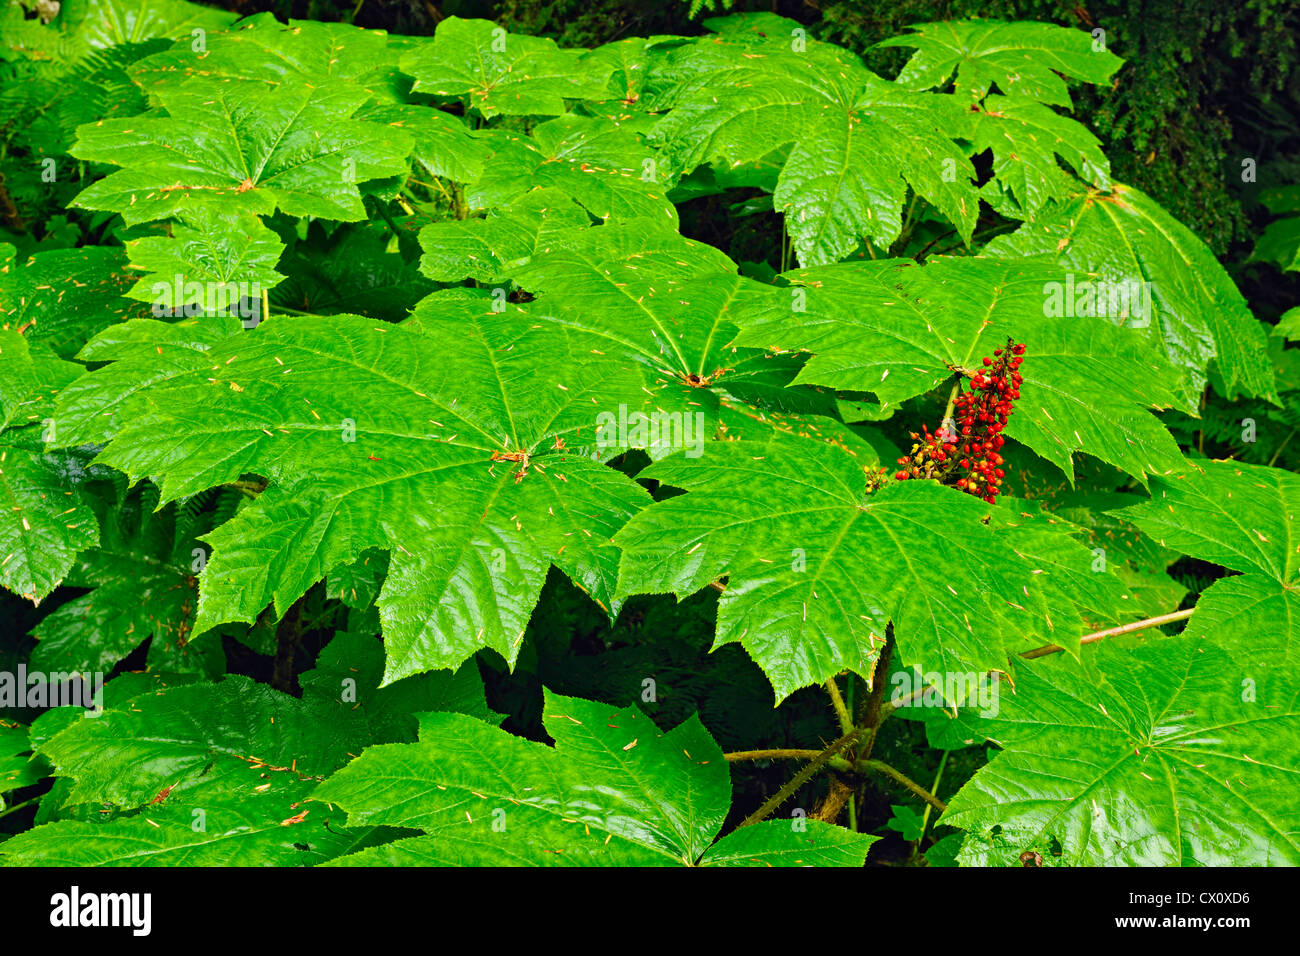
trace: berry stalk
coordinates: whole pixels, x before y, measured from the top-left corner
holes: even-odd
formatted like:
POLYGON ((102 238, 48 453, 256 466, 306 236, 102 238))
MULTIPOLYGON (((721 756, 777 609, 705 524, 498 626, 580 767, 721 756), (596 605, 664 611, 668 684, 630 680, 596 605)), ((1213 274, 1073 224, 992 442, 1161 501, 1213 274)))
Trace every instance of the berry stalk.
POLYGON ((921 434, 911 433, 914 443, 909 456, 897 459, 901 469, 894 474, 897 480, 929 478, 954 487, 994 504, 1004 476, 1000 451, 1004 443, 1003 432, 1009 419, 1023 379, 1019 372, 1025 347, 1008 338, 1006 346, 983 358, 981 367, 970 373, 970 390, 959 392, 953 403, 954 420, 951 425, 946 421, 935 434, 923 424, 921 434))

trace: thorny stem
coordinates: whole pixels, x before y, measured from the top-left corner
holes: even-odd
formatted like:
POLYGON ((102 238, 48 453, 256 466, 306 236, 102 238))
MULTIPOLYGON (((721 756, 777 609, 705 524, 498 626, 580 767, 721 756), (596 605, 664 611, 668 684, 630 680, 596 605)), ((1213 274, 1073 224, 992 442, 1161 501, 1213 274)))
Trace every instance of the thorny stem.
MULTIPOLYGON (((442 196, 446 198, 447 202, 454 207, 456 203, 456 200, 452 190, 448 190, 442 179, 435 177, 433 185, 438 189, 442 196)), ((428 184, 420 183, 424 185, 428 188, 428 184)))
POLYGON ((378 211, 388 226, 394 236, 400 240, 400 233, 396 224, 382 201, 376 204, 378 211))
POLYGON ((264 491, 267 487, 265 483, 240 480, 227 482, 228 486, 236 489, 251 498, 255 498, 264 491))
POLYGON ((832 824, 836 822, 846 803, 849 804, 851 823, 853 818, 852 791, 850 787, 837 778, 832 777, 830 781, 828 793, 817 810, 811 815, 813 819, 832 824))
POLYGON ((867 702, 861 725, 870 730, 870 734, 859 749, 855 759, 868 759, 873 751, 880 724, 883 720, 882 709, 886 680, 894 643, 892 625, 888 626, 886 634, 886 642, 880 654, 874 672, 875 678, 871 695, 867 702))
MULTIPOLYGON (((889 777, 904 786, 929 804, 941 810, 946 808, 942 801, 893 767, 881 761, 869 759, 879 724, 887 714, 881 713, 885 682, 882 678, 887 672, 893 644, 892 629, 887 632, 887 641, 877 661, 872 693, 865 706, 862 723, 853 727, 853 715, 843 699, 834 678, 828 679, 825 683, 838 719, 845 732, 840 738, 821 751, 805 749, 778 749, 732 752, 724 755, 728 762, 770 759, 808 759, 808 763, 774 795, 741 823, 742 827, 765 819, 824 766, 842 772, 877 773, 889 777), (867 742, 851 760, 837 756, 839 752, 865 736, 867 742)), ((850 828, 857 831, 856 788, 849 798, 850 828)))
POLYGON ((904 786, 929 804, 942 812, 946 810, 946 804, 924 788, 893 767, 879 760, 863 760, 856 763, 859 769, 871 772, 877 772, 889 777, 904 786))
MULTIPOLYGON (((872 693, 867 702, 859 726, 852 726, 852 717, 833 678, 825 682, 842 729, 849 724, 842 737, 821 751, 802 749, 777 749, 734 752, 724 755, 728 762, 770 759, 806 759, 810 762, 740 825, 744 826, 763 820, 819 770, 827 766, 841 772, 852 770, 877 773, 889 777, 942 813, 947 806, 933 794, 890 765, 870 757, 881 725, 903 702, 885 704, 883 699, 886 675, 893 646, 892 628, 876 665, 872 693), (865 740, 852 761, 837 757, 840 750, 865 736, 865 740)), ((1088 634, 1081 638, 1081 644, 1092 643, 1103 639, 1189 618, 1195 609, 1191 608, 1088 634)), ((1062 651, 1062 647, 1049 645, 1021 653, 1021 657, 1031 659, 1062 651)), ((850 800, 850 824, 856 830, 856 801, 850 800)), ((947 757, 946 750, 933 786, 937 788, 947 757)), ((909 696, 908 700, 923 693, 922 689, 909 696)), ((924 820, 928 823, 928 809, 924 820)))
POLYGON ((277 645, 271 686, 285 693, 293 693, 294 685, 294 666, 296 655, 302 634, 302 607, 305 595, 294 603, 276 628, 277 645))
POLYGON ((841 750, 850 744, 864 732, 866 728, 856 728, 838 739, 822 751, 803 768, 775 794, 741 823, 741 827, 762 821, 768 816, 835 756, 841 750))
MULTIPOLYGON (((1193 614, 1196 608, 1190 608, 1096 632, 1083 636, 1080 640, 1080 644, 1087 644, 1107 638, 1137 631, 1150 627, 1187 619, 1193 614)), ((1032 659, 1063 651, 1063 647, 1056 645, 1047 645, 1019 654, 1023 658, 1032 659)))
POLYGON ((26 231, 26 226, 10 194, 4 186, 4 177, 0 174, 0 213, 13 229, 20 231, 26 231))
MULTIPOLYGON (((1118 627, 1096 632, 1083 636, 1080 640, 1081 644, 1093 643, 1108 637, 1135 632, 1146 628, 1189 618, 1196 608, 1190 608, 1151 618, 1118 627)), ((927 688, 922 687, 898 700, 886 705, 881 717, 881 722, 895 710, 907 705, 913 700, 923 695, 927 688)), ((1018 656, 1027 659, 1033 659, 1061 651, 1065 649, 1056 645, 1049 645, 1020 653, 1018 656)))
POLYGON ((304 317, 323 317, 318 314, 295 309, 282 305, 278 305, 277 309, 281 312, 286 314, 304 317))
POLYGON ((847 733, 853 729, 853 722, 848 709, 836 683, 834 677, 827 679, 825 684, 840 726, 841 733, 847 733))
POLYGON ((1200 454, 1204 455, 1204 413, 1207 407, 1208 393, 1204 391, 1201 396, 1200 406, 1202 426, 1197 433, 1197 449, 1200 454))
POLYGON ((1297 428, 1293 427, 1268 461, 1268 467, 1273 467, 1280 455, 1297 431, 1297 428))
POLYGON ((8 807, 0 812, 0 818, 36 803, 40 800, 40 795, 8 807))
MULTIPOLYGON (((771 749, 734 752, 724 754, 725 759, 729 762, 738 762, 764 760, 789 759, 814 759, 820 756, 822 751, 807 749, 771 749)), ((834 757, 826 763, 835 769, 847 772, 852 770, 852 765, 848 760, 843 758, 834 757)))
POLYGON ((956 400, 960 390, 960 375, 953 385, 948 398, 940 424, 940 428, 947 429, 947 423, 952 419, 956 400))
MULTIPOLYGON (((939 786, 950 752, 949 750, 944 750, 932 785, 930 789, 931 793, 937 795, 939 786)), ((932 804, 927 803, 923 816, 922 823, 922 831, 915 844, 917 850, 919 850, 920 845, 924 838, 926 830, 928 826, 932 804)))
POLYGON ((957 230, 953 229, 938 236, 931 241, 912 257, 916 261, 920 262, 929 250, 939 242, 951 236, 956 234, 957 230))
MULTIPOLYGON (((855 675, 850 670, 847 681, 846 704, 847 711, 851 715, 855 714, 855 692, 856 684, 855 675)), ((848 806, 850 829, 853 833, 858 831, 856 800, 856 787, 851 790, 848 796, 848 806)))
POLYGON ((918 197, 914 190, 911 197, 904 219, 899 241, 897 248, 901 250, 911 238, 913 223, 913 218, 918 197))

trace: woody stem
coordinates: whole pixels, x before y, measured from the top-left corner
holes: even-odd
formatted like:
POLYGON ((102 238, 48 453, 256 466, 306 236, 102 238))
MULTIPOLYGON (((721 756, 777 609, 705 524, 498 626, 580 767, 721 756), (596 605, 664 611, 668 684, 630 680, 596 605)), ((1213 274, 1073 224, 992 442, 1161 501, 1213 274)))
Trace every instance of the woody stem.
MULTIPOLYGON (((1167 614, 1096 632, 1083 636, 1080 640, 1081 644, 1092 643, 1112 636, 1116 636, 1186 619, 1193 615, 1195 608, 1189 608, 1167 614)), ((1056 645, 1047 645, 1019 654, 1023 658, 1032 659, 1063 651, 1063 647, 1056 645)))

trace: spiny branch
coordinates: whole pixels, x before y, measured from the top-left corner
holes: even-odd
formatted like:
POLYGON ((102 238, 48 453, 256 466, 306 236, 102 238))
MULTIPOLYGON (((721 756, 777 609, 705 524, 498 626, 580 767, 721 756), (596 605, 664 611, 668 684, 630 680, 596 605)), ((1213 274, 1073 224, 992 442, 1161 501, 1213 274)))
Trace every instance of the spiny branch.
MULTIPOLYGON (((808 749, 769 749, 734 752, 724 754, 725 759, 729 762, 742 762, 764 760, 775 760, 788 759, 793 760, 804 759, 811 760, 820 756, 823 751, 808 749)), ((839 757, 833 757, 825 764, 833 769, 848 772, 852 770, 852 764, 847 759, 839 757)))
POLYGON ((841 750, 855 740, 864 732, 866 728, 856 728, 838 739, 821 752, 803 768, 775 794, 740 824, 741 828, 761 821, 768 816, 801 786, 824 766, 841 750))
MULTIPOLYGON (((1079 639, 1081 644, 1093 643, 1112 636, 1116 636, 1189 618, 1196 608, 1189 608, 1167 614, 1088 634, 1079 639)), ((1047 645, 1019 654, 1026 659, 1033 659, 1062 651, 1063 647, 1056 645, 1047 645)))
POLYGON ((916 795, 941 812, 946 811, 946 804, 924 788, 893 767, 879 760, 861 760, 857 765, 860 769, 869 772, 876 772, 889 777, 904 786, 916 795))
POLYGON ((853 727, 853 722, 844 700, 833 677, 827 680, 825 684, 838 720, 840 728, 842 733, 848 733, 853 727))
MULTIPOLYGON (((1150 618, 1124 625, 1087 634, 1080 638, 1080 644, 1090 644, 1104 639, 1190 618, 1196 609, 1189 608, 1150 618)), ((885 705, 882 711, 881 722, 895 710, 908 705, 926 692, 927 688, 923 686, 895 702, 891 701, 885 705)), ((1063 651, 1064 648, 1058 645, 1048 645, 1019 653, 1023 659, 1034 659, 1063 651)))

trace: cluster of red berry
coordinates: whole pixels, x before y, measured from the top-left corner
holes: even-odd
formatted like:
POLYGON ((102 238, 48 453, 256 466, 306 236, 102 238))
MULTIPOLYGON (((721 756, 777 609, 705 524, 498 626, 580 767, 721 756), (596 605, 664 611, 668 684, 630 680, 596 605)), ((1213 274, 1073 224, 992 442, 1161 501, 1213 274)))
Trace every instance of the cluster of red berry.
POLYGON ((910 457, 898 458, 898 464, 905 467, 894 475, 897 479, 932 478, 994 504, 1004 475, 1000 451, 1005 440, 1001 435, 1018 395, 1022 377, 1018 370, 1023 361, 1024 345, 1008 340, 1006 347, 995 350, 992 357, 983 358, 982 367, 971 373, 971 390, 959 394, 954 401, 955 426, 945 423, 940 432, 933 434, 923 425, 923 435, 910 433, 915 442, 910 457))

